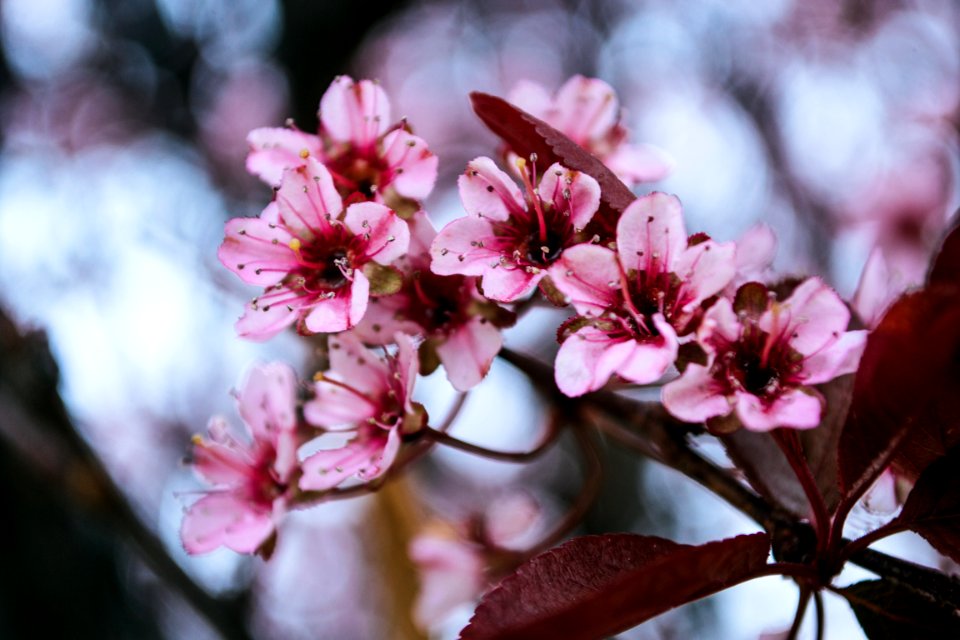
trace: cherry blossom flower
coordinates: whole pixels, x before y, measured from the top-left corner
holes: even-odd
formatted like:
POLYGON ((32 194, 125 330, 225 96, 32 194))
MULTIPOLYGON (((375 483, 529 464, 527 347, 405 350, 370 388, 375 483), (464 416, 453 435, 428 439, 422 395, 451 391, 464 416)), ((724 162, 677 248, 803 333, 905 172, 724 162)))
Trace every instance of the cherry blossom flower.
POLYGON ((405 253, 409 243, 409 231, 406 223, 384 205, 371 202, 355 203, 344 209, 329 172, 313 158, 308 158, 305 165, 285 172, 275 199, 258 218, 236 218, 227 222, 225 239, 217 252, 220 261, 247 283, 266 287, 264 294, 254 299, 236 325, 238 335, 253 340, 268 339, 299 319, 301 332, 310 333, 343 331, 357 325, 366 310, 369 296, 392 292, 382 284, 385 267, 405 253))
POLYGON ((293 128, 262 128, 254 130, 247 136, 251 151, 247 159, 248 170, 273 186, 278 186, 285 170, 304 166, 306 159, 311 157, 325 164, 333 176, 336 187, 344 197, 356 193, 392 203, 391 193, 413 200, 423 200, 432 191, 436 178, 438 161, 422 139, 412 134, 404 121, 390 126, 390 104, 386 94, 378 84, 369 80, 355 81, 347 76, 338 76, 322 96, 319 109, 320 135, 309 134, 293 128))
POLYGON ((252 369, 237 396, 239 412, 247 429, 247 440, 232 437, 223 418, 214 418, 209 424, 209 438, 195 436, 192 464, 198 474, 215 487, 188 508, 182 522, 181 537, 185 549, 192 554, 206 553, 222 545, 241 553, 252 553, 268 541, 285 510, 293 488, 294 477, 298 470, 297 457, 296 379, 293 371, 286 365, 275 363, 252 369))
POLYGON ((599 208, 600 187, 592 177, 554 164, 545 171, 536 191, 524 160, 517 160, 526 190, 526 199, 516 184, 488 158, 480 157, 470 162, 458 182, 461 199, 469 216, 455 220, 443 228, 431 245, 432 271, 438 275, 482 276, 483 293, 495 301, 510 302, 530 293, 546 274, 546 269, 556 261, 566 249, 583 241, 582 232, 599 208))
POLYGON ((374 300, 356 331, 368 344, 386 344, 398 332, 424 336, 425 342, 420 349, 421 355, 427 350, 429 357, 421 356, 421 374, 431 373, 427 367, 430 362, 443 364, 449 381, 457 390, 465 391, 479 383, 487 373, 502 344, 501 327, 512 325, 515 315, 486 299, 477 291, 477 278, 458 275, 437 275, 431 272, 429 248, 437 234, 427 216, 419 213, 409 220, 411 232, 410 252, 398 263, 407 275, 399 293, 374 300))
POLYGON ((601 80, 574 75, 552 97, 542 85, 527 81, 519 82, 509 94, 508 100, 529 113, 551 125, 598 158, 628 184, 657 181, 666 177, 672 169, 672 163, 663 151, 651 145, 625 143, 628 131, 619 123, 620 115, 616 93, 610 85, 601 80))
POLYGON ((350 333, 333 337, 330 342, 330 370, 316 376, 315 397, 304 406, 304 416, 307 422, 326 430, 347 433, 351 438, 344 446, 316 451, 302 462, 303 473, 299 483, 300 489, 322 491, 335 487, 352 475, 366 482, 377 478, 387 471, 399 452, 403 436, 420 430, 426 423, 426 414, 422 406, 412 401, 412 393, 418 370, 417 350, 412 338, 402 334, 394 336, 398 347, 395 354, 380 357, 374 352, 365 348, 358 338, 350 333))
POLYGON ((473 513, 456 527, 441 521, 430 522, 425 531, 414 538, 409 547, 409 557, 417 567, 420 578, 420 590, 414 608, 414 619, 420 627, 427 628, 449 615, 456 607, 471 603, 478 598, 491 582, 510 570, 517 560, 510 557, 512 552, 535 540, 543 525, 542 509, 529 494, 518 492, 494 498, 483 512, 473 513))
POLYGON ((701 422, 733 412, 745 428, 755 431, 768 431, 777 427, 812 428, 819 424, 822 413, 823 397, 810 386, 855 371, 865 344, 866 331, 846 331, 851 315, 838 295, 818 278, 810 278, 799 285, 786 301, 774 301, 762 285, 751 283, 740 288, 736 302, 721 297, 706 313, 696 337, 708 356, 707 365, 689 364, 682 377, 666 385, 663 391, 663 404, 677 418, 690 422, 701 422))
POLYGON ((730 296, 735 295, 736 289, 741 285, 751 281, 764 282, 772 276, 772 265, 777 251, 777 238, 770 226, 763 222, 752 225, 737 241, 735 255, 736 274, 727 289, 730 296))
POLYGON ((579 314, 561 327, 560 336, 565 338, 556 358, 555 376, 559 388, 570 397, 601 388, 614 373, 627 380, 640 384, 654 382, 663 376, 678 354, 679 338, 694 331, 702 313, 701 304, 727 286, 735 272, 733 243, 720 244, 699 235, 693 244, 687 240, 680 202, 676 197, 660 193, 652 193, 633 202, 624 212, 617 226, 616 239, 617 252, 602 246, 584 245, 568 249, 550 272, 556 287, 567 296, 579 314))

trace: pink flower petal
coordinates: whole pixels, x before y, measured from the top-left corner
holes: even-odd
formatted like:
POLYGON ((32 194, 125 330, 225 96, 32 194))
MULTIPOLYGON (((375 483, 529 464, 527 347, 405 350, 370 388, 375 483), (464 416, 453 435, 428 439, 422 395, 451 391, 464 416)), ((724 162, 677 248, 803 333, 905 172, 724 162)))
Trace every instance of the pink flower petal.
POLYGON ((662 391, 662 401, 666 409, 675 417, 686 422, 701 423, 709 418, 728 414, 732 409, 730 403, 724 394, 721 386, 712 376, 709 368, 695 364, 689 364, 681 377, 665 385, 662 391))
POLYGON ((576 397, 600 388, 605 385, 609 378, 633 353, 635 341, 631 339, 612 339, 606 334, 592 327, 584 327, 565 340, 558 351, 555 363, 555 378, 558 388, 568 397, 576 397))
POLYGON ((446 340, 437 347, 437 353, 444 366, 448 380, 459 391, 466 391, 479 383, 488 372, 494 358, 502 346, 502 336, 499 330, 489 322, 474 316, 470 321, 448 336, 446 340))
POLYGON ((429 149, 425 141, 405 131, 398 129, 386 135, 382 143, 385 150, 384 159, 397 175, 392 181, 392 185, 400 196, 417 200, 425 199, 432 192, 437 176, 438 158, 429 149))
POLYGON ((509 91, 506 100, 530 114, 542 120, 552 107, 553 101, 551 96, 545 87, 532 81, 521 80, 509 91))
POLYGON ((406 395, 403 399, 405 408, 408 412, 412 410, 411 403, 413 389, 419 369, 418 343, 409 335, 398 333, 394 336, 398 349, 396 355, 395 375, 399 377, 400 386, 406 391, 406 395))
POLYGON ((684 250, 679 256, 674 266, 674 272, 683 280, 687 281, 695 296, 688 304, 691 308, 698 305, 704 300, 723 290, 732 280, 736 274, 735 257, 735 244, 731 242, 719 244, 711 240, 707 240, 684 250))
POLYGON ((736 412, 745 428, 754 431, 769 431, 778 427, 789 427, 803 429, 816 427, 820 423, 822 400, 812 389, 807 389, 808 393, 796 388, 785 392, 769 404, 762 401, 754 395, 738 391, 736 398, 736 412))
POLYGON ((204 479, 211 484, 223 487, 242 487, 249 479, 248 467, 251 463, 253 453, 245 446, 234 443, 225 443, 203 439, 193 446, 192 467, 204 479))
POLYGON ((831 380, 836 377, 856 371, 862 354, 866 345, 867 331, 863 330, 843 332, 838 339, 819 351, 809 356, 803 363, 804 383, 809 384, 815 384, 831 380))
POLYGON ((549 272, 554 285, 569 298, 571 303, 579 314, 590 316, 598 316, 611 307, 616 306, 620 298, 620 270, 615 253, 609 249, 597 245, 581 244, 565 250, 558 261, 550 268, 549 272))
POLYGON ((322 143, 318 136, 288 128, 258 128, 248 134, 247 141, 250 146, 250 152, 247 157, 246 164, 247 170, 272 186, 279 186, 284 171, 305 165, 304 154, 320 159, 324 158, 322 143))
POLYGON ((622 265, 627 270, 649 271, 656 272, 671 271, 687 245, 687 239, 680 201, 674 196, 655 192, 639 198, 630 204, 621 216, 617 226, 617 245, 622 265))
MULTIPOLYGON (((347 430, 354 429, 359 424, 374 416, 379 409, 379 405, 369 399, 363 398, 341 386, 322 381, 315 383, 315 398, 304 404, 304 416, 307 422, 312 425, 330 430, 347 430)), ((348 384, 354 380, 348 380, 348 384)))
POLYGON ((411 255, 416 256, 423 254, 429 254, 433 242, 437 235, 437 231, 429 217, 424 210, 417 212, 407 221, 410 233, 410 244, 408 250, 411 255))
POLYGON ((737 342, 741 335, 742 327, 729 299, 725 298, 720 298, 706 311, 698 331, 698 340, 708 353, 713 353, 717 352, 717 346, 737 342))
POLYGON ((628 184, 634 184, 659 181, 667 177, 672 171, 674 167, 674 162, 666 152, 652 145, 646 144, 621 144, 618 148, 603 158, 604 163, 622 180, 628 184))
POLYGON ((396 333, 415 335, 422 332, 422 328, 415 322, 399 318, 397 314, 399 310, 405 308, 409 301, 408 296, 402 292, 394 295, 375 298, 371 298, 362 320, 351 332, 360 337, 365 343, 373 345, 382 345, 391 344, 396 333))
POLYGON ((643 341, 633 341, 632 348, 621 364, 617 366, 615 370, 618 375, 626 380, 641 384, 647 384, 659 380, 676 359, 679 346, 675 331, 660 313, 653 315, 653 321, 660 335, 643 341))
POLYGON ((234 493, 224 492, 208 494, 189 507, 183 518, 180 534, 183 545, 186 551, 191 554, 207 553, 221 546, 225 546, 239 553, 252 553, 267 539, 275 527, 271 511, 247 503, 234 493))
POLYGON ((541 180, 538 191, 542 199, 551 203, 555 211, 569 211, 571 222, 575 229, 583 229, 591 220, 599 207, 600 199, 600 187, 596 180, 587 174, 567 169, 556 162, 545 171, 541 180))
POLYGON ((304 320, 305 328, 312 333, 335 333, 349 329, 357 324, 362 318, 367 307, 369 299, 369 282, 360 270, 354 270, 352 283, 348 286, 344 286, 336 290, 333 297, 318 300, 304 320))
POLYGON ((324 131, 338 142, 351 142, 361 149, 369 148, 387 129, 390 123, 390 104, 385 92, 379 85, 369 80, 354 81, 348 75, 336 78, 321 98, 319 115, 324 131))
POLYGON ((238 406, 241 417, 250 429, 255 440, 275 441, 280 431, 290 431, 296 427, 296 415, 295 411, 297 382, 295 373, 288 365, 281 363, 273 363, 266 365, 256 366, 250 369, 238 395, 238 406))
POLYGON ((516 183, 505 173, 499 169, 491 159, 486 157, 479 157, 469 162, 465 172, 458 180, 459 193, 463 204, 470 216, 502 221, 506 220, 513 214, 520 214, 526 210, 523 195, 516 183))
POLYGON ((483 276, 481 285, 485 296, 493 300, 504 302, 511 302, 532 292, 541 279, 547 274, 544 270, 537 273, 529 273, 524 269, 505 266, 489 269, 483 276))
MULTIPOLYGON (((236 331, 239 336, 252 341, 260 342, 272 338, 295 321, 299 313, 299 309, 304 306, 304 302, 300 297, 287 303, 272 305, 259 304, 255 306, 251 303, 246 304, 244 314, 235 324, 236 331)), ((288 289, 282 288, 272 292, 282 298, 292 298, 294 294, 288 289)))
POLYGON ((435 274, 442 275, 462 274, 472 276, 481 276, 499 262, 500 253, 490 247, 494 244, 494 231, 489 221, 483 219, 466 217, 454 220, 443 228, 436 237, 431 246, 430 253, 432 258, 431 269, 435 274))
POLYGON ((221 263, 236 274, 246 283, 264 286, 271 286, 281 281, 291 269, 297 266, 295 255, 288 245, 292 236, 284 229, 264 220, 256 218, 235 218, 228 221, 225 228, 225 238, 218 250, 218 257, 221 263))
POLYGON ((387 392, 390 387, 391 370, 387 362, 364 346, 359 336, 352 331, 332 337, 330 341, 330 372, 337 378, 348 383, 353 387, 368 394, 373 399, 387 392))
POLYGON ((414 619, 421 628, 429 628, 440 622, 458 606, 472 602, 482 591, 484 583, 484 563, 479 553, 473 546, 457 540, 450 540, 429 536, 419 536, 412 541, 409 552, 411 560, 417 565, 420 573, 420 589, 414 608, 414 619))
POLYGON ((616 123, 618 115, 619 107, 616 95, 611 86, 602 80, 589 78, 579 75, 574 75, 558 90, 555 101, 556 110, 547 120, 574 141, 583 146, 591 140, 605 136, 616 123))
POLYGON ((342 209, 342 200, 334 185, 331 175, 325 166, 311 157, 306 160, 304 166, 285 172, 276 195, 281 221, 300 237, 307 238, 323 235, 329 227, 328 219, 338 217, 342 209))
POLYGON ((840 333, 846 330, 849 320, 849 311, 838 295, 819 278, 813 277, 801 283, 781 306, 778 317, 774 316, 776 310, 769 310, 762 315, 759 324, 762 330, 777 334, 784 332, 791 336, 790 340, 791 346, 804 355, 813 354, 829 342, 838 338, 840 333))
POLYGON ((386 206, 371 201, 349 205, 344 217, 344 223, 350 231, 364 240, 364 253, 366 257, 382 264, 389 264, 406 253, 409 246, 410 235, 407 223, 386 206))
POLYGON ((738 277, 744 282, 753 280, 763 281, 773 262, 777 247, 777 239, 771 227, 764 223, 758 223, 749 228, 736 243, 736 263, 738 277))
POLYGON ((299 487, 304 490, 322 491, 335 487, 348 478, 375 464, 380 459, 387 438, 371 437, 352 441, 342 448, 318 451, 305 459, 301 466, 303 473, 299 481, 299 487))

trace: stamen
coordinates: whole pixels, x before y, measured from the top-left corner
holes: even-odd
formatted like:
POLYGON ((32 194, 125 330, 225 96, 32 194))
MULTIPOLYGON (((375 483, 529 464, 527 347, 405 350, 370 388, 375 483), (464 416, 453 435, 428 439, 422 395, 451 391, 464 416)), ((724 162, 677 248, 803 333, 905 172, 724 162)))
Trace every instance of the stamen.
POLYGON ((540 199, 533 186, 526 168, 527 168, 527 161, 521 157, 516 160, 516 165, 520 172, 525 187, 528 193, 537 215, 539 228, 539 238, 540 242, 546 244, 547 238, 547 229, 540 199))

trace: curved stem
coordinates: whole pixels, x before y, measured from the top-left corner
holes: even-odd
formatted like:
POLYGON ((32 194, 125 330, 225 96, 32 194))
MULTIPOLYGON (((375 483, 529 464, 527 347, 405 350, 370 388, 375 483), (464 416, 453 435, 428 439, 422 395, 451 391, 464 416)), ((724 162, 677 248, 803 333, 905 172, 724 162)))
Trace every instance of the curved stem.
POLYGON ((453 423, 458 417, 464 407, 469 396, 469 391, 459 393, 457 398, 445 417, 440 426, 435 428, 436 431, 445 432, 451 427, 453 423))
POLYGON ((799 563, 787 562, 776 562, 766 565, 762 571, 752 575, 752 578, 756 578, 768 576, 779 576, 795 578, 804 581, 816 581, 819 577, 816 569, 809 565, 799 563))
POLYGON ((797 610, 791 627, 787 636, 787 640, 796 640, 802 625, 803 620, 811 595, 811 590, 807 587, 801 587, 797 610))
POLYGON ((427 427, 423 435, 433 442, 490 459, 518 463, 527 461, 540 455, 555 439, 559 431, 556 425, 556 420, 550 420, 548 431, 543 440, 531 450, 524 452, 508 452, 490 449, 482 446, 464 441, 443 431, 437 430, 427 427))
POLYGON ((771 435, 785 456, 798 479, 811 506, 813 523, 816 531, 818 543, 818 550, 822 552, 829 548, 830 536, 830 516, 828 512, 822 495, 813 476, 795 431, 784 428, 773 430, 771 435))
POLYGON ((585 467, 584 472, 584 481, 579 495, 563 519, 538 543, 523 553, 527 557, 532 557, 552 547, 580 523, 595 500, 600 490, 602 482, 602 465, 596 441, 590 430, 581 425, 576 425, 573 430, 584 458, 585 467))
POLYGON ((822 640, 824 632, 824 606, 822 592, 818 590, 813 593, 816 619, 816 633, 815 640, 822 640))
POLYGON ((846 561, 853 555, 869 546, 879 540, 903 531, 909 528, 901 523, 897 518, 886 524, 845 545, 840 551, 838 561, 841 563, 846 561))

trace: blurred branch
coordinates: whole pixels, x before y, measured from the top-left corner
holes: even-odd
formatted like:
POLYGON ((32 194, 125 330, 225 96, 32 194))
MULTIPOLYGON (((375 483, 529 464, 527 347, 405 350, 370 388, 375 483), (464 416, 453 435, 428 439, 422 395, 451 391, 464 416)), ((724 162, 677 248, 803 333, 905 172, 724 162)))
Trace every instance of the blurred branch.
MULTIPOLYGON (((499 356, 527 375, 538 388, 561 409, 585 411, 594 418, 601 430, 625 446, 656 460, 696 481, 757 522, 769 533, 774 541, 776 556, 778 547, 801 544, 810 526, 770 504, 732 476, 690 448, 686 438, 692 426, 678 421, 667 413, 660 403, 635 401, 606 391, 598 391, 580 398, 567 398, 556 388, 551 367, 534 358, 503 348, 499 356)), ((850 560, 861 567, 954 608, 960 608, 960 581, 937 571, 866 548, 851 555, 850 560)))
POLYGON ((831 265, 831 253, 834 222, 828 207, 810 194, 798 180, 794 174, 787 155, 781 126, 770 93, 741 70, 731 77, 726 86, 727 92, 751 120, 763 145, 775 183, 790 201, 798 223, 807 231, 809 248, 819 272, 828 273, 831 265))
POLYGON ((244 623, 245 599, 221 600, 212 596, 191 579, 169 555, 157 535, 145 526, 92 449, 75 428, 58 393, 59 372, 43 335, 38 332, 21 334, 11 320, 0 310, 0 417, 0 434, 39 477, 88 515, 101 519, 132 542, 145 561, 162 580, 175 590, 225 638, 247 639, 251 637, 244 623))

